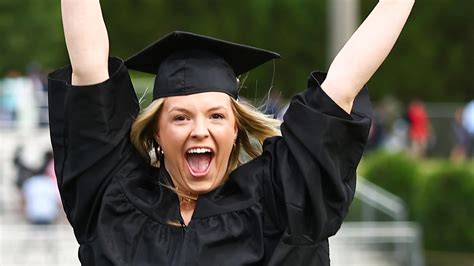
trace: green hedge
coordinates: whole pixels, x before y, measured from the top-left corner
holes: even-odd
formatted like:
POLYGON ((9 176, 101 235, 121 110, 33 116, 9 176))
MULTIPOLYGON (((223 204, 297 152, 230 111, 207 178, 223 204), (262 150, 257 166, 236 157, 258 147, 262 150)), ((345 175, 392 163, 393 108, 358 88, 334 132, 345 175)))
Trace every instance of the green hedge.
POLYGON ((407 204, 409 215, 409 219, 420 223, 423 229, 423 236, 425 248, 431 250, 462 252, 474 252, 474 163, 463 164, 451 162, 447 160, 419 160, 402 153, 393 154, 381 151, 376 151, 365 156, 359 171, 360 175, 403 199, 407 204))
POLYGON ((412 218, 414 210, 416 189, 419 182, 419 168, 417 162, 403 153, 389 153, 381 151, 377 151, 372 153, 364 159, 364 170, 362 174, 363 177, 379 186, 403 199, 407 205, 409 218, 412 218))
POLYGON ((422 225, 424 232, 424 241, 426 249, 435 250, 474 252, 474 175, 466 165, 454 165, 446 163, 436 171, 426 176, 426 181, 419 194, 416 220, 422 225))

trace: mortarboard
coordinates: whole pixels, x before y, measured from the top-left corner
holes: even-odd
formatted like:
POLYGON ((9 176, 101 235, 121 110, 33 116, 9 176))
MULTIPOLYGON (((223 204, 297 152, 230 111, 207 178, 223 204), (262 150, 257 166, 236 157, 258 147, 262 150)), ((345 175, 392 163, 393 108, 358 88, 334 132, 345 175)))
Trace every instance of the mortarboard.
POLYGON ((236 99, 238 95, 236 77, 272 59, 281 57, 277 53, 257 48, 192 33, 179 31, 174 31, 164 36, 133 56, 126 60, 125 64, 131 69, 156 75, 153 91, 153 99, 171 96, 185 95, 202 92, 217 91, 226 93, 236 99))

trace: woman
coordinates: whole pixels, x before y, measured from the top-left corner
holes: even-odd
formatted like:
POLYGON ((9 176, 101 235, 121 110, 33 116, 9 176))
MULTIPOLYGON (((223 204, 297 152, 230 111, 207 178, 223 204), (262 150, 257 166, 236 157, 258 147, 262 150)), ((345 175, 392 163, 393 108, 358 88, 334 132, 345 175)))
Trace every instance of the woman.
POLYGON ((242 105, 237 101, 236 76, 278 55, 274 53, 193 34, 176 32, 166 36, 127 61, 126 65, 132 68, 157 74, 154 90, 154 103, 136 118, 139 107, 126 67, 120 59, 108 59, 108 39, 98 0, 62 0, 63 24, 71 65, 52 73, 49 78, 51 129, 57 177, 65 210, 80 245, 79 258, 84 265, 329 265, 328 237, 337 232, 353 198, 355 186, 355 170, 362 154, 370 123, 370 109, 366 90, 360 90, 386 57, 399 35, 413 4, 413 0, 381 0, 369 16, 340 52, 331 65, 327 75, 313 71, 308 82, 308 89, 294 98, 282 124, 280 137, 273 121, 242 105), (238 165, 240 147, 255 158, 246 164, 238 165), (249 137, 264 141, 260 156, 250 145, 249 137))

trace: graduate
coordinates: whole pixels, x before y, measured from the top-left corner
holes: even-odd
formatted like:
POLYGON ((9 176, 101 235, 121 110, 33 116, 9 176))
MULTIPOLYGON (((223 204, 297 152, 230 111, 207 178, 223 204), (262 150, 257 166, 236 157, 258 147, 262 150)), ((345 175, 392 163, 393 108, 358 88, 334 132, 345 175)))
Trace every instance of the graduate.
POLYGON ((371 120, 371 111, 366 84, 391 50, 403 27, 415 0, 381 0, 333 61, 327 73, 310 72, 307 88, 293 98, 281 124, 238 99, 238 76, 268 61, 280 57, 278 53, 188 32, 171 32, 125 61, 109 56, 109 44, 99 0, 62 0, 62 15, 65 37, 71 65, 57 70, 49 75, 50 124, 56 172, 63 205, 80 247, 78 254, 83 265, 330 265, 328 239, 338 231, 354 196, 356 181, 356 168, 361 158, 367 138, 371 120), (132 69, 155 74, 152 103, 141 112, 127 69, 132 69), (253 158, 247 162, 238 161, 243 153, 253 158))

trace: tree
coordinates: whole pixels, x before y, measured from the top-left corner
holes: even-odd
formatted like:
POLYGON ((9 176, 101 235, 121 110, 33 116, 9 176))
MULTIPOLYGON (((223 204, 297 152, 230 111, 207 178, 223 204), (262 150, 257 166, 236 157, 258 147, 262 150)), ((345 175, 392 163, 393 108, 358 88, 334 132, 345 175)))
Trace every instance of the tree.
POLYGON ((66 63, 66 53, 63 35, 61 30, 60 11, 59 1, 55 0, 43 0, 39 1, 33 0, 14 1, 6 0, 0 1, 0 32, 2 32, 2 42, 0 42, 0 51, 2 51, 2 59, 0 63, 0 75, 4 74, 9 70, 15 69, 19 71, 24 71, 27 66, 32 63, 37 63, 49 67, 56 66, 66 63))
MULTIPOLYGON (((326 70, 328 66, 326 50, 327 38, 326 1, 298 0, 243 0, 239 1, 193 0, 102 0, 103 11, 109 31, 112 55, 126 58, 166 33, 176 29, 190 31, 277 51, 282 55, 282 60, 276 60, 276 72, 274 77, 272 63, 249 73, 242 95, 252 98, 259 98, 266 94, 274 80, 274 89, 281 91, 283 96, 288 97, 305 88, 309 72, 315 69, 326 70)), ((474 9, 474 1, 437 0, 433 1, 417 1, 411 17, 392 53, 369 83, 373 99, 378 99, 385 95, 390 94, 406 100, 416 97, 429 101, 464 101, 474 97, 474 80, 472 76, 474 37, 474 18, 469 11, 474 9)), ((26 0, 22 1, 0 0, 0 31, 2 35, 0 69, 0 75, 13 68, 23 70, 30 62, 37 62, 48 68, 56 68, 68 62, 61 25, 59 0, 26 0)), ((361 21, 376 4, 376 0, 361 0, 361 21)))

